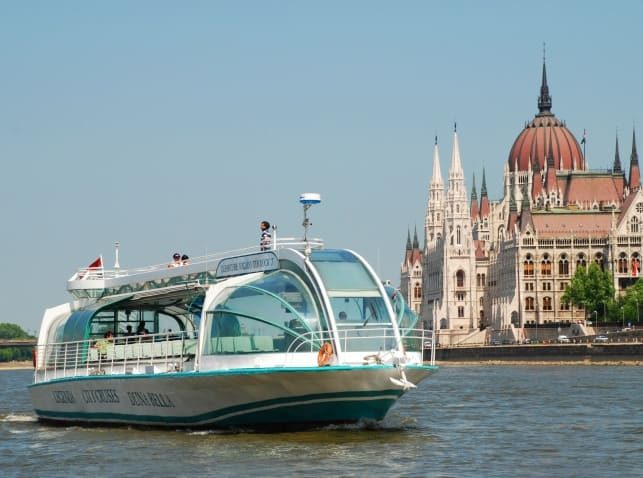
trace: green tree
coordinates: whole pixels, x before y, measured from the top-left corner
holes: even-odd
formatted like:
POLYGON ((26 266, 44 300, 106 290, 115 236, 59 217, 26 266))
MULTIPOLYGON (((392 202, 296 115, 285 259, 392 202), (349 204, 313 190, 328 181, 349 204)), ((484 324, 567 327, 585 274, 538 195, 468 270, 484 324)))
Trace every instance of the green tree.
POLYGON ((577 307, 583 307, 587 311, 600 310, 600 306, 606 306, 612 302, 615 294, 612 278, 610 273, 601 269, 596 263, 592 263, 589 268, 579 267, 565 291, 561 299, 565 302, 575 305, 577 307))
POLYGON ((0 339, 4 340, 17 339, 21 339, 34 338, 26 332, 19 326, 15 324, 7 323, 0 323, 0 339))
MULTIPOLYGON (((29 360, 31 357, 32 351, 30 347, 9 347, 0 349, 0 362, 4 362, 25 360, 29 360)), ((19 325, 8 323, 0 323, 0 340, 25 339, 30 339, 35 338, 26 332, 19 325)))
POLYGON ((623 318, 627 322, 640 322, 641 316, 641 308, 643 308, 643 281, 637 280, 632 286, 626 289, 625 296, 622 297, 620 304, 623 309, 621 319, 623 318))

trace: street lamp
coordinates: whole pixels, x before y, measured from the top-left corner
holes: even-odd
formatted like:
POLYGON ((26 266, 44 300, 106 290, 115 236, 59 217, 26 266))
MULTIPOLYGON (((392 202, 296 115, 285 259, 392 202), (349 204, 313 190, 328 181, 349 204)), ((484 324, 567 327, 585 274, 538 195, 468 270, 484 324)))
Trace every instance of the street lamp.
POLYGON ((593 313, 591 314, 594 314, 594 316, 596 324, 596 330, 598 333, 598 324, 597 311, 595 310, 591 312, 593 313))
POLYGON ((622 328, 624 328, 624 309, 625 308, 621 307, 622 315, 622 328))
POLYGON ((639 321, 640 320, 639 311, 639 304, 638 299, 636 299, 637 309, 637 325, 639 321))

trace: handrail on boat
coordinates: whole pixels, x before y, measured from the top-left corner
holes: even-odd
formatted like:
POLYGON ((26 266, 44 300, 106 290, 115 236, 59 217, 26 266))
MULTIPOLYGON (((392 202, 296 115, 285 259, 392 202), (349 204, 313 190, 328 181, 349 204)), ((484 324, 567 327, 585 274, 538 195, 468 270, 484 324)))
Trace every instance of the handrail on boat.
POLYGON ((184 362, 196 354, 196 336, 194 332, 164 332, 155 334, 125 337, 121 336, 108 339, 95 338, 81 341, 59 342, 36 346, 35 354, 37 361, 34 373, 34 384, 59 378, 117 373, 146 373, 146 366, 153 367, 154 372, 177 372, 182 370, 184 362))
MULTIPOLYGON (((121 336, 110 339, 92 339, 79 341, 59 342, 36 346, 37 361, 34 373, 34 383, 70 377, 112 374, 166 373, 183 371, 186 362, 196 355, 197 341, 196 332, 164 332, 155 334, 125 337, 121 336)), ((317 353, 324 342, 340 345, 342 353, 363 352, 362 363, 393 363, 395 351, 423 353, 429 343, 431 351, 429 365, 435 365, 435 341, 433 331, 420 329, 400 329, 401 345, 390 328, 372 328, 356 327, 339 329, 336 335, 328 331, 314 331, 298 335, 287 348, 285 364, 298 352, 317 353)))
MULTIPOLYGON (((88 267, 80 267, 68 281, 74 281, 79 279, 88 280, 100 280, 121 277, 133 276, 160 270, 164 270, 168 268, 168 262, 129 269, 108 269, 88 267)), ((189 258, 189 265, 200 264, 207 266, 209 263, 216 262, 224 258, 258 253, 267 251, 259 246, 249 246, 247 247, 193 257, 189 258)), ((304 250, 307 246, 314 250, 323 248, 323 240, 318 238, 311 238, 306 241, 302 238, 290 237, 279 238, 274 241, 270 250, 272 251, 285 248, 291 248, 297 250, 304 250)))
MULTIPOLYGON (((393 334, 391 327, 373 328, 355 327, 347 328, 343 327, 338 329, 336 337, 343 353, 362 352, 378 350, 378 355, 397 350, 403 350, 407 352, 419 352, 423 354, 426 347, 430 345, 429 365, 435 365, 435 336, 431 330, 417 329, 400 329, 401 348, 399 342, 393 334), (377 348, 373 348, 373 342, 381 342, 377 348), (369 347, 359 347, 368 343, 369 347)), ((301 352, 317 352, 325 341, 334 344, 335 334, 329 331, 311 331, 299 335, 288 347, 286 354, 301 352)))

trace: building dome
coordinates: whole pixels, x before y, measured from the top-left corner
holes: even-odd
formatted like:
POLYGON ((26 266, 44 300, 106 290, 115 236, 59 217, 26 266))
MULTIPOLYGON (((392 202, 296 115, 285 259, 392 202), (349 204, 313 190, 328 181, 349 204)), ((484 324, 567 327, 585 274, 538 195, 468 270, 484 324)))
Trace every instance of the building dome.
POLYGON ((509 153, 508 164, 510 171, 527 171, 535 166, 536 160, 541 171, 545 169, 549 158, 553 158, 554 168, 558 170, 585 170, 585 164, 584 157, 580 145, 574 136, 567 128, 564 122, 558 119, 551 111, 551 98, 547 85, 545 64, 543 62, 543 73, 540 97, 538 101, 539 112, 531 122, 527 124, 515 141, 509 153))

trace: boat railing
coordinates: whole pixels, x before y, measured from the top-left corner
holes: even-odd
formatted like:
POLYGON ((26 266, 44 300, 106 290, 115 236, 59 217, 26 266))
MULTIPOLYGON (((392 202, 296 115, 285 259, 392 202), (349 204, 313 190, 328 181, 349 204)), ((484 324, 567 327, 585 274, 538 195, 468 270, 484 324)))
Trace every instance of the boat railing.
POLYGON ((343 354, 356 352, 372 354, 364 356, 365 360, 371 357, 377 363, 377 355, 381 356, 395 350, 403 350, 407 352, 418 352, 424 355, 424 350, 430 350, 429 363, 435 366, 435 336, 431 330, 417 329, 400 329, 400 338, 401 344, 395 336, 393 331, 390 327, 372 328, 359 327, 349 328, 342 327, 335 333, 328 331, 311 331, 300 335, 289 346, 287 353, 308 352, 317 352, 325 341, 332 344, 335 336, 343 354), (371 355, 375 352, 375 356, 371 355))
MULTIPOLYGON (((86 267, 78 268, 76 272, 69 280, 73 281, 81 279, 90 280, 99 280, 138 275, 170 268, 178 268, 187 265, 203 265, 205 270, 209 270, 209 265, 214 266, 219 261, 224 258, 266 252, 265 246, 251 246, 247 247, 192 257, 187 262, 177 266, 173 263, 166 262, 137 268, 127 269, 118 268, 110 269, 91 267, 86 267)), ((302 238, 292 237, 285 237, 281 238, 276 238, 270 245, 268 251, 286 248, 291 248, 297 250, 305 250, 307 247, 314 250, 323 248, 324 244, 322 239, 316 238, 311 238, 306 241, 302 238)))
POLYGON ((59 342, 36 346, 35 356, 39 359, 35 368, 34 383, 69 377, 112 374, 113 373, 146 373, 173 372, 182 371, 184 362, 195 355, 197 343, 195 332, 165 332, 162 333, 136 336, 95 339, 65 342, 59 342))

